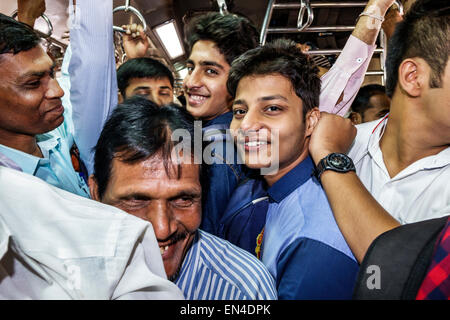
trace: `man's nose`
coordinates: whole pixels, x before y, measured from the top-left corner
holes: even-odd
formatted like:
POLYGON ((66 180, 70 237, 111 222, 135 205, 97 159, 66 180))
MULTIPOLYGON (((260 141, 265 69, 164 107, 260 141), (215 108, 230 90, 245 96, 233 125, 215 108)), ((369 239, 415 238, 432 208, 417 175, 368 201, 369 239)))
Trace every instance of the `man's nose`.
POLYGON ((261 128, 261 121, 259 113, 255 110, 248 110, 243 119, 241 120, 239 128, 241 130, 244 132, 257 131, 261 128))
POLYGON ((57 98, 61 98, 64 96, 64 92, 62 88, 60 86, 57 80, 52 78, 49 82, 47 91, 46 92, 46 98, 50 99, 57 98))
POLYGON ((187 75, 186 76, 183 82, 183 86, 184 88, 189 90, 190 89, 200 87, 202 86, 201 75, 199 71, 199 70, 194 69, 192 72, 187 75))
POLYGON ((151 100, 154 102, 159 106, 163 105, 162 100, 160 96, 157 92, 152 91, 151 96, 151 100))
POLYGON ((157 240, 163 240, 167 239, 177 230, 173 230, 171 223, 172 221, 170 212, 168 207, 165 202, 161 201, 162 202, 157 202, 149 208, 146 214, 146 220, 152 223, 155 233, 157 240))

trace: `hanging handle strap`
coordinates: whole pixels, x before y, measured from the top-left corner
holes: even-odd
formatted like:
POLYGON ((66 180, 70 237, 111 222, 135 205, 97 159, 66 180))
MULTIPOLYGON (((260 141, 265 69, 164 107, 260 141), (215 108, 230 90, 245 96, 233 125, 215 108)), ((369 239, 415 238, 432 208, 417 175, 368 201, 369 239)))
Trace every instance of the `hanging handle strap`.
POLYGON ((404 13, 404 8, 402 3, 400 3, 402 2, 397 0, 395 1, 394 2, 394 3, 398 8, 400 15, 403 15, 404 13))
POLYGON ((220 12, 221 15, 225 15, 229 13, 228 10, 226 3, 226 1, 224 0, 217 0, 217 2, 220 12))
MULTIPOLYGON (((120 6, 113 9, 113 14, 119 11, 130 12, 131 12, 137 16, 141 22, 141 23, 143 27, 143 31, 145 32, 147 28, 147 24, 144 17, 143 16, 140 12, 140 11, 135 8, 134 7, 129 5, 129 0, 127 0, 124 6, 120 6)), ((117 26, 113 26, 113 30, 119 32, 124 33, 127 31, 122 28, 117 26)))
MULTIPOLYGON (((43 37, 48 38, 52 36, 53 32, 53 26, 49 18, 43 13, 41 16, 47 24, 48 28, 48 32, 46 33, 42 33, 43 37)), ((11 17, 15 19, 17 17, 18 13, 18 11, 16 10, 12 13, 11 17)))
POLYGON ((314 17, 313 11, 309 0, 301 0, 301 5, 298 16, 297 23, 297 27, 299 31, 303 30, 310 26, 312 24, 314 17), (304 21, 305 13, 307 16, 305 24, 303 21, 304 21))

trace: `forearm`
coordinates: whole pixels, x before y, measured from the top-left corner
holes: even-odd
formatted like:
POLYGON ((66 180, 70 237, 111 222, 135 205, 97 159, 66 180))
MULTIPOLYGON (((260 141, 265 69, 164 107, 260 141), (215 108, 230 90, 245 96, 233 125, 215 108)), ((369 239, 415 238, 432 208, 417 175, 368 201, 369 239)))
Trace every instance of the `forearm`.
POLYGON ((43 0, 17 0, 17 19, 21 22, 25 23, 34 28, 35 20, 41 15, 45 12, 46 8, 45 1, 43 0))
MULTIPOLYGON (((321 77, 321 92, 319 110, 345 116, 362 84, 374 51, 376 47, 375 43, 381 27, 381 21, 367 16, 362 15, 359 19, 353 32, 343 49, 337 60, 331 69, 321 77)), ((370 0, 363 12, 383 17, 394 0, 370 0)))
POLYGON ((364 80, 364 77, 376 46, 367 44, 356 37, 350 36, 347 42, 337 60, 329 71, 321 77, 321 88, 319 109, 326 112, 345 116, 364 80))
MULTIPOLYGON (((369 45, 374 45, 379 33, 381 27, 382 21, 379 20, 372 17, 363 15, 359 17, 358 21, 352 34, 354 36, 369 45)), ((384 17, 387 11, 394 1, 395 0, 370 0, 367 4, 363 12, 371 14, 382 17, 384 17)))
POLYGON ((29 16, 28 16, 25 14, 23 14, 19 13, 17 18, 18 20, 19 21, 24 23, 28 25, 33 28, 34 28, 34 26, 36 18, 29 16))
POLYGON ((354 172, 343 173, 339 173, 328 170, 321 175, 322 185, 326 193, 335 217, 337 223, 348 244, 357 260, 361 262, 373 240, 381 234, 400 225, 371 195, 367 190, 354 172))
MULTIPOLYGON (((361 262, 370 244, 378 235, 400 225, 397 221, 389 215, 377 201, 371 195, 359 179, 355 172, 340 173, 329 170, 325 170, 320 177, 322 185, 327 196, 336 221, 355 257, 361 262)), ((358 140, 355 140, 357 129, 349 119, 326 113, 321 113, 321 117, 312 134, 309 145, 310 154, 316 165, 324 158, 332 153, 347 153, 351 146, 356 149, 358 140)))

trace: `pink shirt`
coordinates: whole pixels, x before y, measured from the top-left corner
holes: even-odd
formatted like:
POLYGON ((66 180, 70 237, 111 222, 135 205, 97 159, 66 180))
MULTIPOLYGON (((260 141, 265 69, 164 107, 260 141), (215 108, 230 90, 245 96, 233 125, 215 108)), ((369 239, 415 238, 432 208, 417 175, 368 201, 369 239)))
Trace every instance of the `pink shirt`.
POLYGON ((376 45, 369 45, 360 40, 352 35, 350 35, 349 39, 335 63, 329 71, 321 77, 321 83, 322 85, 320 97, 320 104, 319 109, 326 112, 336 114, 343 116, 347 113, 352 103, 364 80, 365 73, 369 64, 376 45), (336 104, 340 97, 344 91, 343 100, 338 104, 336 104))

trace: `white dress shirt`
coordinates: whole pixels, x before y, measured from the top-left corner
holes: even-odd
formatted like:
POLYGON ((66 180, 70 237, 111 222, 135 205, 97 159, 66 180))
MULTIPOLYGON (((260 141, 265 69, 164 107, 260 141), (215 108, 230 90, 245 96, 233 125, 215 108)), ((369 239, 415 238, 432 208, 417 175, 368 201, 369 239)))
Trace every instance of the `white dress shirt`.
POLYGON ((37 177, 8 168, 0 166, 0 299, 183 299, 183 295, 176 285, 167 280, 157 242, 151 224, 113 207, 68 192, 48 184, 37 177))
POLYGON ((355 164, 357 174, 365 186, 372 195, 383 207, 387 211, 402 224, 411 223, 444 216, 450 212, 450 147, 435 155, 418 160, 403 170, 394 177, 390 177, 384 162, 379 143, 388 120, 386 119, 361 124, 357 126, 357 135, 354 143, 349 153, 355 164))

